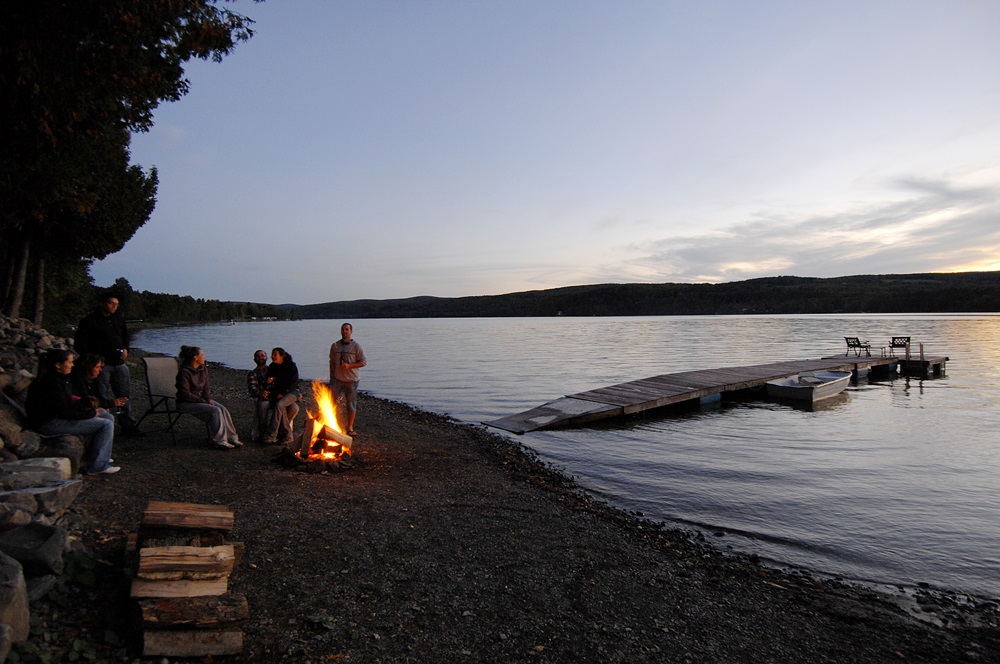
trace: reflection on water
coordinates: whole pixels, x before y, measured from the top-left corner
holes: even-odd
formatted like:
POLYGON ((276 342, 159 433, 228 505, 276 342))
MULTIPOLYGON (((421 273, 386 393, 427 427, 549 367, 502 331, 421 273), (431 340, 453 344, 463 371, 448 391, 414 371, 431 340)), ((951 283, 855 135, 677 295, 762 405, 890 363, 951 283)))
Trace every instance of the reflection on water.
MULTIPOLYGON (((1000 562, 1000 450, 995 432, 1000 428, 1000 316, 871 316, 805 316, 373 320, 355 321, 355 338, 364 346, 370 365, 362 370, 362 390, 476 423, 501 417, 567 394, 663 373, 843 354, 845 336, 859 336, 877 349, 895 335, 908 335, 930 355, 949 355, 947 376, 932 381, 907 378, 851 386, 840 401, 812 410, 761 401, 725 402, 717 407, 651 415, 587 428, 527 434, 519 439, 611 501, 654 518, 702 527, 723 535, 718 542, 780 561, 866 581, 908 584, 920 582, 981 595, 1000 596, 1000 583, 995 572, 1000 562)), ((250 369, 253 350, 281 345, 294 355, 303 377, 326 377, 328 345, 337 338, 340 321, 300 321, 143 331, 135 344, 151 351, 175 353, 183 342, 203 346, 209 359, 250 369)))

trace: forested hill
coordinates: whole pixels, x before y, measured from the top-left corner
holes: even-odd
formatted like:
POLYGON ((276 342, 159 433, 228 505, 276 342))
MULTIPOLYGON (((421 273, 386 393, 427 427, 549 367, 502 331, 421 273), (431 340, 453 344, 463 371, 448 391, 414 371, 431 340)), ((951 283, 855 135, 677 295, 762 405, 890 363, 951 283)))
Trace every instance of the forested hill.
POLYGON ((1000 272, 971 272, 892 275, 869 275, 832 278, 771 277, 719 284, 607 284, 578 286, 497 295, 450 298, 426 297, 385 300, 357 300, 308 305, 282 305, 292 316, 304 318, 355 318, 565 316, 836 313, 967 312, 1000 312, 1000 272))

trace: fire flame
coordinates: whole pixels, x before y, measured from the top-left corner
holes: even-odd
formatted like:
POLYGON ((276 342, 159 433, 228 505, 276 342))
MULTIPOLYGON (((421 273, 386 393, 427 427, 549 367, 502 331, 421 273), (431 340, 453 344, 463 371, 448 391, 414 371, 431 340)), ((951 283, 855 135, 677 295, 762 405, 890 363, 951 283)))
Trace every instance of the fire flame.
POLYGON ((307 410, 307 414, 314 419, 320 424, 328 427, 340 433, 344 433, 337 422, 336 409, 331 392, 328 386, 319 380, 313 380, 312 385, 313 394, 319 411, 317 415, 307 410))
POLYGON ((337 461, 345 454, 350 455, 350 444, 351 438, 346 436, 338 423, 336 415, 336 406, 329 386, 318 380, 312 382, 312 388, 318 412, 314 413, 307 410, 308 417, 306 429, 303 433, 303 445, 300 453, 301 457, 313 460, 337 461), (335 432, 343 440, 339 442, 329 439, 335 432), (308 433, 309 439, 305 439, 308 433))

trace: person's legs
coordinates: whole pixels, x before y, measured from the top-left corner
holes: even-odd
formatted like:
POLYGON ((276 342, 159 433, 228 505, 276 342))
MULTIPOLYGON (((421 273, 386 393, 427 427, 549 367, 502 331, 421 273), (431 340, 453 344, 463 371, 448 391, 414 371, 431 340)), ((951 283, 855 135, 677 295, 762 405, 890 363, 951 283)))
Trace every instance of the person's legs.
POLYGON ((111 392, 116 398, 123 397, 129 399, 121 409, 120 416, 123 429, 134 430, 138 424, 132 413, 130 394, 131 389, 130 374, 127 364, 124 363, 116 366, 105 365, 102 371, 102 378, 106 375, 111 392))
POLYGON ((269 428, 271 412, 271 405, 268 399, 256 400, 255 407, 255 428, 252 434, 251 439, 257 442, 263 442, 266 438, 266 434, 269 428))
POLYGON ((264 438, 265 444, 274 444, 278 442, 279 431, 283 431, 288 427, 285 423, 285 410, 279 406, 277 402, 272 406, 271 419, 266 431, 264 438))
POLYGON ((212 444, 219 447, 228 447, 229 443, 227 441, 228 433, 225 426, 222 415, 218 407, 212 404, 203 403, 177 402, 177 411, 191 414, 208 424, 209 433, 212 444))
POLYGON ((46 435, 54 435, 65 434, 91 437, 91 443, 85 455, 87 473, 99 473, 108 469, 111 455, 114 433, 114 420, 99 416, 80 420, 68 420, 56 419, 39 426, 39 433, 46 435))
POLYGON ((288 442, 292 439, 293 427, 293 420, 299 411, 297 403, 298 395, 294 393, 289 393, 276 402, 274 408, 275 418, 278 423, 278 427, 272 426, 273 438, 277 441, 283 443, 288 442))
POLYGON ((212 401, 212 405, 217 409, 222 427, 225 431, 226 441, 231 444, 238 447, 243 445, 239 439, 237 431, 230 412, 224 405, 216 401, 212 401))
POLYGON ((351 436, 354 436, 354 423, 356 415, 357 405, 357 392, 358 382, 345 383, 344 391, 345 399, 345 404, 347 412, 347 429, 345 433, 351 436))
POLYGON ((329 385, 335 413, 338 425, 346 432, 349 428, 346 424, 341 405, 345 398, 345 391, 347 384, 333 378, 329 385))

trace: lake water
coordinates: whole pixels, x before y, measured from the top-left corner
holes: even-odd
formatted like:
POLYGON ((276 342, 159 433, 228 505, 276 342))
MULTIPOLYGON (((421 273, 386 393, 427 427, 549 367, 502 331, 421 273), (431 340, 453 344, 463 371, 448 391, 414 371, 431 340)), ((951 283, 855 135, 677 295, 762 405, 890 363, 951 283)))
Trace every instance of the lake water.
MULTIPOLYGON (((365 348, 369 365, 362 370, 362 390, 476 424, 528 409, 567 394, 664 373, 843 354, 845 336, 858 335, 879 347, 893 335, 908 335, 930 355, 948 355, 947 376, 928 380, 904 378, 849 387, 848 398, 822 410, 806 411, 762 401, 724 403, 719 407, 605 423, 591 427, 513 436, 608 502, 651 518, 709 533, 719 546, 757 554, 770 561, 868 583, 910 586, 918 584, 985 597, 1000 597, 1000 315, 797 315, 785 316, 439 319, 354 320, 355 338, 365 348)), ((281 346, 294 356, 303 378, 326 377, 329 344, 339 336, 339 321, 313 320, 143 330, 133 344, 149 351, 176 354, 181 344, 201 345, 209 360, 248 370, 254 349, 281 346)), ((364 430, 364 412, 359 413, 357 427, 364 430)))

